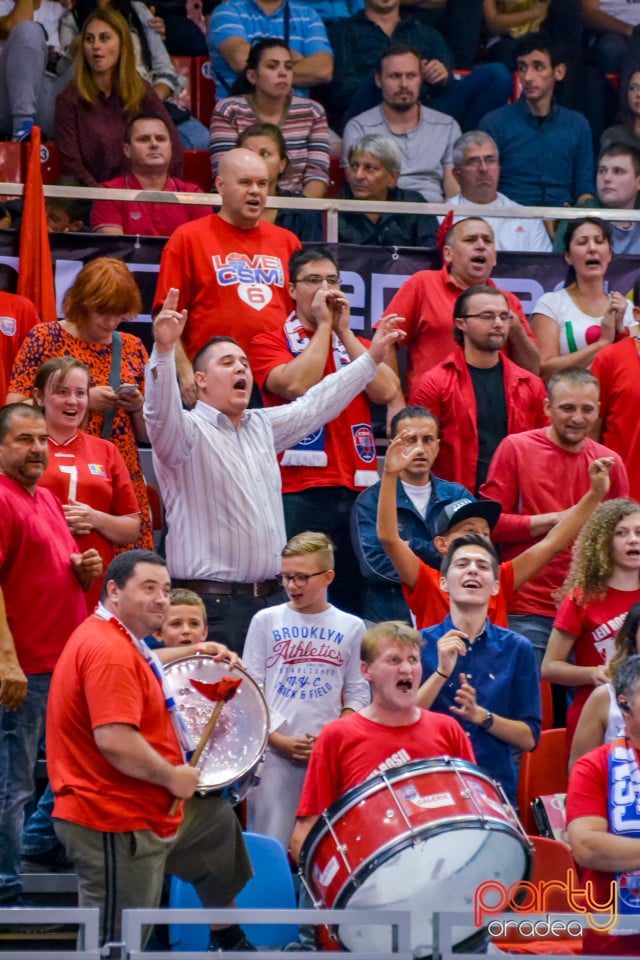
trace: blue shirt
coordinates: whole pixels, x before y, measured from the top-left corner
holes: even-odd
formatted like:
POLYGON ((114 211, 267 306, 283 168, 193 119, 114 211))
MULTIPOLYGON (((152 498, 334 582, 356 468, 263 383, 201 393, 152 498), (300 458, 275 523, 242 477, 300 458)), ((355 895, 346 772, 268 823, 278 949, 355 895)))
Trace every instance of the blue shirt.
POLYGON ((499 189, 512 200, 525 205, 554 205, 573 204, 582 193, 594 192, 594 161, 591 131, 586 118, 576 111, 554 104, 550 114, 544 117, 533 116, 523 96, 517 101, 494 110, 482 118, 478 127, 492 136, 499 148, 501 169, 499 189))
MULTIPOLYGON (((528 639, 513 631, 493 624, 487 620, 483 631, 468 648, 467 655, 459 657, 451 677, 443 686, 430 709, 452 716, 450 707, 455 704, 455 695, 459 685, 459 673, 466 672, 470 685, 475 688, 478 705, 504 718, 523 721, 529 726, 537 744, 541 726, 541 704, 538 676, 533 648, 528 639)), ((477 761, 492 777, 500 782, 512 804, 516 803, 516 776, 512 761, 512 747, 475 724, 456 716, 470 738, 477 761)), ((437 640, 455 626, 449 614, 443 622, 421 632, 425 643, 421 656, 424 678, 434 672, 437 666, 437 640)))
MULTIPOLYGON (((360 494, 353 505, 351 513, 351 537, 354 550, 359 562, 361 572, 367 583, 366 597, 364 614, 365 618, 377 623, 386 620, 402 620, 411 623, 411 616, 403 595, 399 577, 377 536, 377 515, 380 485, 377 483, 360 494)), ((398 478, 396 490, 399 533, 419 558, 432 567, 439 570, 441 558, 433 543, 435 517, 443 506, 461 499, 475 500, 474 496, 463 486, 431 475, 431 494, 426 511, 426 517, 420 514, 398 478)))
MULTIPOLYGON (((221 42, 238 36, 251 44, 266 37, 285 37, 285 12, 287 0, 273 14, 267 14, 252 0, 228 0, 214 9, 207 36, 207 43, 211 55, 217 99, 227 96, 236 77, 235 73, 218 51, 221 42)), ((325 28, 319 16, 314 9, 306 4, 288 0, 289 18, 289 32, 288 47, 306 57, 322 52, 332 53, 325 28)), ((295 92, 303 96, 308 93, 298 87, 295 92)))

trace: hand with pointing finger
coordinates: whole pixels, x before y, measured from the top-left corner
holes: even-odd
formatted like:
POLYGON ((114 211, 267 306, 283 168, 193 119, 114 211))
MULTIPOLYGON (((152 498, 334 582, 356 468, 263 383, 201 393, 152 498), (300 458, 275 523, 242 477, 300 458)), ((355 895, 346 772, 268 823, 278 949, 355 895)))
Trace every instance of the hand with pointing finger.
POLYGON ((187 319, 187 310, 178 311, 180 291, 176 288, 171 288, 160 311, 153 320, 153 334, 157 352, 162 354, 170 352, 180 339, 187 319))

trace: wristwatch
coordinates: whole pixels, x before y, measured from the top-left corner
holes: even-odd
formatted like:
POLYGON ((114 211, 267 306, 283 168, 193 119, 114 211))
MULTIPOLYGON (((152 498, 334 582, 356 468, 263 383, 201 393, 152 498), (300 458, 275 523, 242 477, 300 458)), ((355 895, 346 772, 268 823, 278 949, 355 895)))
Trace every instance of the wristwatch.
POLYGON ((487 710, 487 715, 483 722, 480 724, 481 728, 485 730, 489 730, 492 726, 494 722, 494 716, 491 711, 487 710))

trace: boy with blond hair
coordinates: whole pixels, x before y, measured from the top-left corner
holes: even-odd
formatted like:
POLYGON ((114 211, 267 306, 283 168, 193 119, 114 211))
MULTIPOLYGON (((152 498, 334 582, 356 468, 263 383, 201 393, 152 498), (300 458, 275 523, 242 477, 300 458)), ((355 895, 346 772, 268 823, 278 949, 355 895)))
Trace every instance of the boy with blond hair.
POLYGON ((327 591, 335 576, 333 543, 325 533, 305 532, 291 538, 282 552, 280 580, 289 598, 287 603, 259 611, 251 621, 243 653, 246 666, 264 691, 270 711, 269 741, 261 783, 248 797, 248 828, 277 838, 287 848, 294 824, 297 806, 313 744, 322 727, 329 721, 361 709, 369 702, 368 686, 360 672, 360 647, 365 631, 362 620, 335 607, 327 601, 327 591))

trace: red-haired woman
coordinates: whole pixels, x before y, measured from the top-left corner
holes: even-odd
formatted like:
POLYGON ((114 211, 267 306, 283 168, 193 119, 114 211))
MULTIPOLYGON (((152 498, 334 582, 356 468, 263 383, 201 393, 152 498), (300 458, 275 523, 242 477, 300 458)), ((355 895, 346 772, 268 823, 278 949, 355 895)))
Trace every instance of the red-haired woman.
POLYGON ((142 416, 144 368, 149 356, 142 342, 137 336, 116 331, 121 322, 140 312, 142 306, 139 288, 125 264, 117 259, 104 257, 93 260, 84 266, 64 300, 65 320, 35 325, 24 340, 14 364, 7 403, 32 398, 36 371, 46 359, 58 356, 73 356, 86 364, 90 371, 89 410, 87 433, 113 440, 123 457, 134 485, 142 520, 137 546, 153 550, 153 539, 145 484, 138 453, 137 440, 146 440, 146 430, 142 416))

